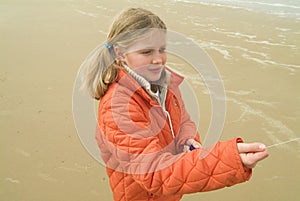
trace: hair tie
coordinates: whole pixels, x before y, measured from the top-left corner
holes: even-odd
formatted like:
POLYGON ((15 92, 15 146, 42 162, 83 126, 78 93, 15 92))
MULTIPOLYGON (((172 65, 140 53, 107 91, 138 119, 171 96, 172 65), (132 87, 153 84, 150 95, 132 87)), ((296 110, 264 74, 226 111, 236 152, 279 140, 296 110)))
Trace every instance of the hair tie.
POLYGON ((107 49, 111 49, 112 47, 110 44, 106 43, 104 45, 107 49))

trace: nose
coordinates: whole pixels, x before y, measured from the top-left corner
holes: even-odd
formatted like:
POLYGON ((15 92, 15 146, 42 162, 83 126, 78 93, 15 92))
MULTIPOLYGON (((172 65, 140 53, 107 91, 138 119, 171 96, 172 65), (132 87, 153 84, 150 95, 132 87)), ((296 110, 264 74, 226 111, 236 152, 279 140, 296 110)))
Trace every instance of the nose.
POLYGON ((152 61, 153 64, 162 64, 163 60, 163 55, 158 51, 156 52, 155 53, 153 56, 152 61))

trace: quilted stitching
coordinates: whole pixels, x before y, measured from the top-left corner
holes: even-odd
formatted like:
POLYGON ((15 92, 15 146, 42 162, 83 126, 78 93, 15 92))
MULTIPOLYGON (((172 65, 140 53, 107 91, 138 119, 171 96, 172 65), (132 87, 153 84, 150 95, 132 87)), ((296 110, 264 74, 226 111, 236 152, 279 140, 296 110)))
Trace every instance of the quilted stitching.
MULTIPOLYGON (((251 174, 251 170, 244 169, 242 165, 237 151, 236 144, 237 139, 218 143, 207 157, 203 159, 199 159, 200 149, 195 150, 186 154, 179 153, 181 144, 185 141, 186 133, 191 133, 192 137, 196 131, 194 125, 190 120, 184 108, 184 104, 180 98, 180 94, 175 96, 171 95, 167 96, 166 107, 172 114, 172 122, 176 122, 174 128, 176 135, 176 139, 174 144, 171 135, 170 128, 165 118, 161 124, 164 126, 160 132, 152 136, 152 131, 149 125, 149 119, 148 110, 140 106, 144 100, 143 92, 136 93, 129 99, 130 103, 129 107, 125 106, 121 98, 113 105, 117 107, 118 115, 113 116, 112 100, 110 95, 116 87, 120 87, 117 82, 109 88, 107 93, 101 101, 99 108, 99 126, 96 138, 101 151, 102 157, 107 165, 107 171, 115 200, 148 200, 148 191, 153 194, 152 200, 179 200, 183 194, 212 190, 229 186, 248 180, 251 174), (139 126, 128 128, 129 133, 124 133, 117 122, 121 122, 126 125, 128 121, 139 126), (160 169, 157 171, 152 171, 173 160, 177 162, 160 169), (141 153, 147 154, 154 153, 151 157, 142 157, 141 153), (130 116, 124 115, 130 107, 130 116), (139 173, 143 168, 149 172, 139 173), (176 104, 172 104, 177 97, 176 104), (113 150, 110 146, 117 148, 113 150), (166 146, 168 150, 163 151, 166 146)), ((127 87, 122 86, 122 90, 118 91, 118 96, 125 96, 129 94, 127 87)), ((179 87, 175 83, 180 83, 173 73, 174 83, 170 87, 175 89, 179 87)))

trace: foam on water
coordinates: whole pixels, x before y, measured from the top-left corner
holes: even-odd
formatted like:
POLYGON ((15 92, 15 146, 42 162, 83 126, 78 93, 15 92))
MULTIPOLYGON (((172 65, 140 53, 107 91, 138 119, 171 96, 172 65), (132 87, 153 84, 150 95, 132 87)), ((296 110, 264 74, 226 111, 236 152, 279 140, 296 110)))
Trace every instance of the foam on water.
POLYGON ((296 45, 291 44, 277 43, 273 43, 267 40, 260 41, 256 40, 248 40, 247 38, 246 42, 251 43, 261 44, 271 46, 280 46, 285 47, 296 48, 296 45))
POLYGON ((294 18, 298 20, 300 20, 300 2, 298 1, 286 0, 254 0, 250 1, 246 0, 176 0, 179 1, 190 3, 198 3, 204 5, 216 6, 221 7, 225 7, 235 9, 242 9, 250 11, 257 11, 264 12, 266 13, 275 15, 279 17, 289 17, 294 18))
MULTIPOLYGON (((227 60, 236 59, 233 55, 233 51, 239 52, 237 53, 240 54, 242 58, 253 61, 264 66, 270 65, 286 69, 293 73, 295 72, 295 70, 300 68, 300 65, 291 63, 284 63, 274 60, 268 53, 250 49, 245 47, 234 45, 229 45, 223 44, 219 41, 200 41, 199 43, 201 47, 205 49, 206 50, 214 50, 223 56, 223 58, 227 60)), ((259 48, 263 50, 264 46, 268 47, 268 48, 273 46, 278 47, 282 47, 292 49, 298 51, 298 47, 296 45, 292 44, 277 43, 268 41, 264 41, 252 40, 245 39, 245 41, 251 43, 264 45, 259 48)))
POLYGON ((228 37, 239 38, 244 38, 253 39, 257 37, 256 35, 251 35, 245 34, 238 32, 227 31, 224 29, 218 28, 214 28, 216 29, 211 30, 215 32, 224 34, 228 36, 228 37))
POLYGON ((229 60, 233 58, 229 51, 226 49, 221 47, 225 47, 224 45, 215 43, 213 42, 206 41, 202 41, 201 43, 200 41, 200 46, 205 49, 207 50, 211 49, 216 51, 220 53, 222 56, 223 54, 224 59, 229 60))
POLYGON ((260 64, 265 65, 271 65, 275 66, 282 67, 285 69, 288 69, 292 74, 290 75, 293 75, 293 72, 295 72, 295 70, 300 68, 300 65, 292 64, 288 64, 276 62, 272 60, 270 60, 264 59, 264 60, 257 58, 251 56, 251 55, 245 53, 241 55, 243 56, 241 57, 244 57, 246 59, 251 60, 260 64))

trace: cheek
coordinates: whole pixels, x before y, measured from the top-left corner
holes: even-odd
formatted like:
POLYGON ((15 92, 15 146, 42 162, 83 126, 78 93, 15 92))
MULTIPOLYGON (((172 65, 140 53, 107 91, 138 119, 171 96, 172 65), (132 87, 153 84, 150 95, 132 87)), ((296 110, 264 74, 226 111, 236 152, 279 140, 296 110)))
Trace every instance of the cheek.
POLYGON ((135 68, 142 67, 150 64, 151 63, 151 59, 148 58, 141 55, 135 55, 137 56, 133 56, 127 57, 126 62, 130 67, 135 68))
POLYGON ((165 53, 162 58, 163 64, 165 64, 167 60, 167 54, 165 53))
POLYGON ((131 67, 135 67, 138 63, 138 61, 135 56, 131 55, 127 55, 126 57, 125 55, 124 61, 127 65, 131 67))

